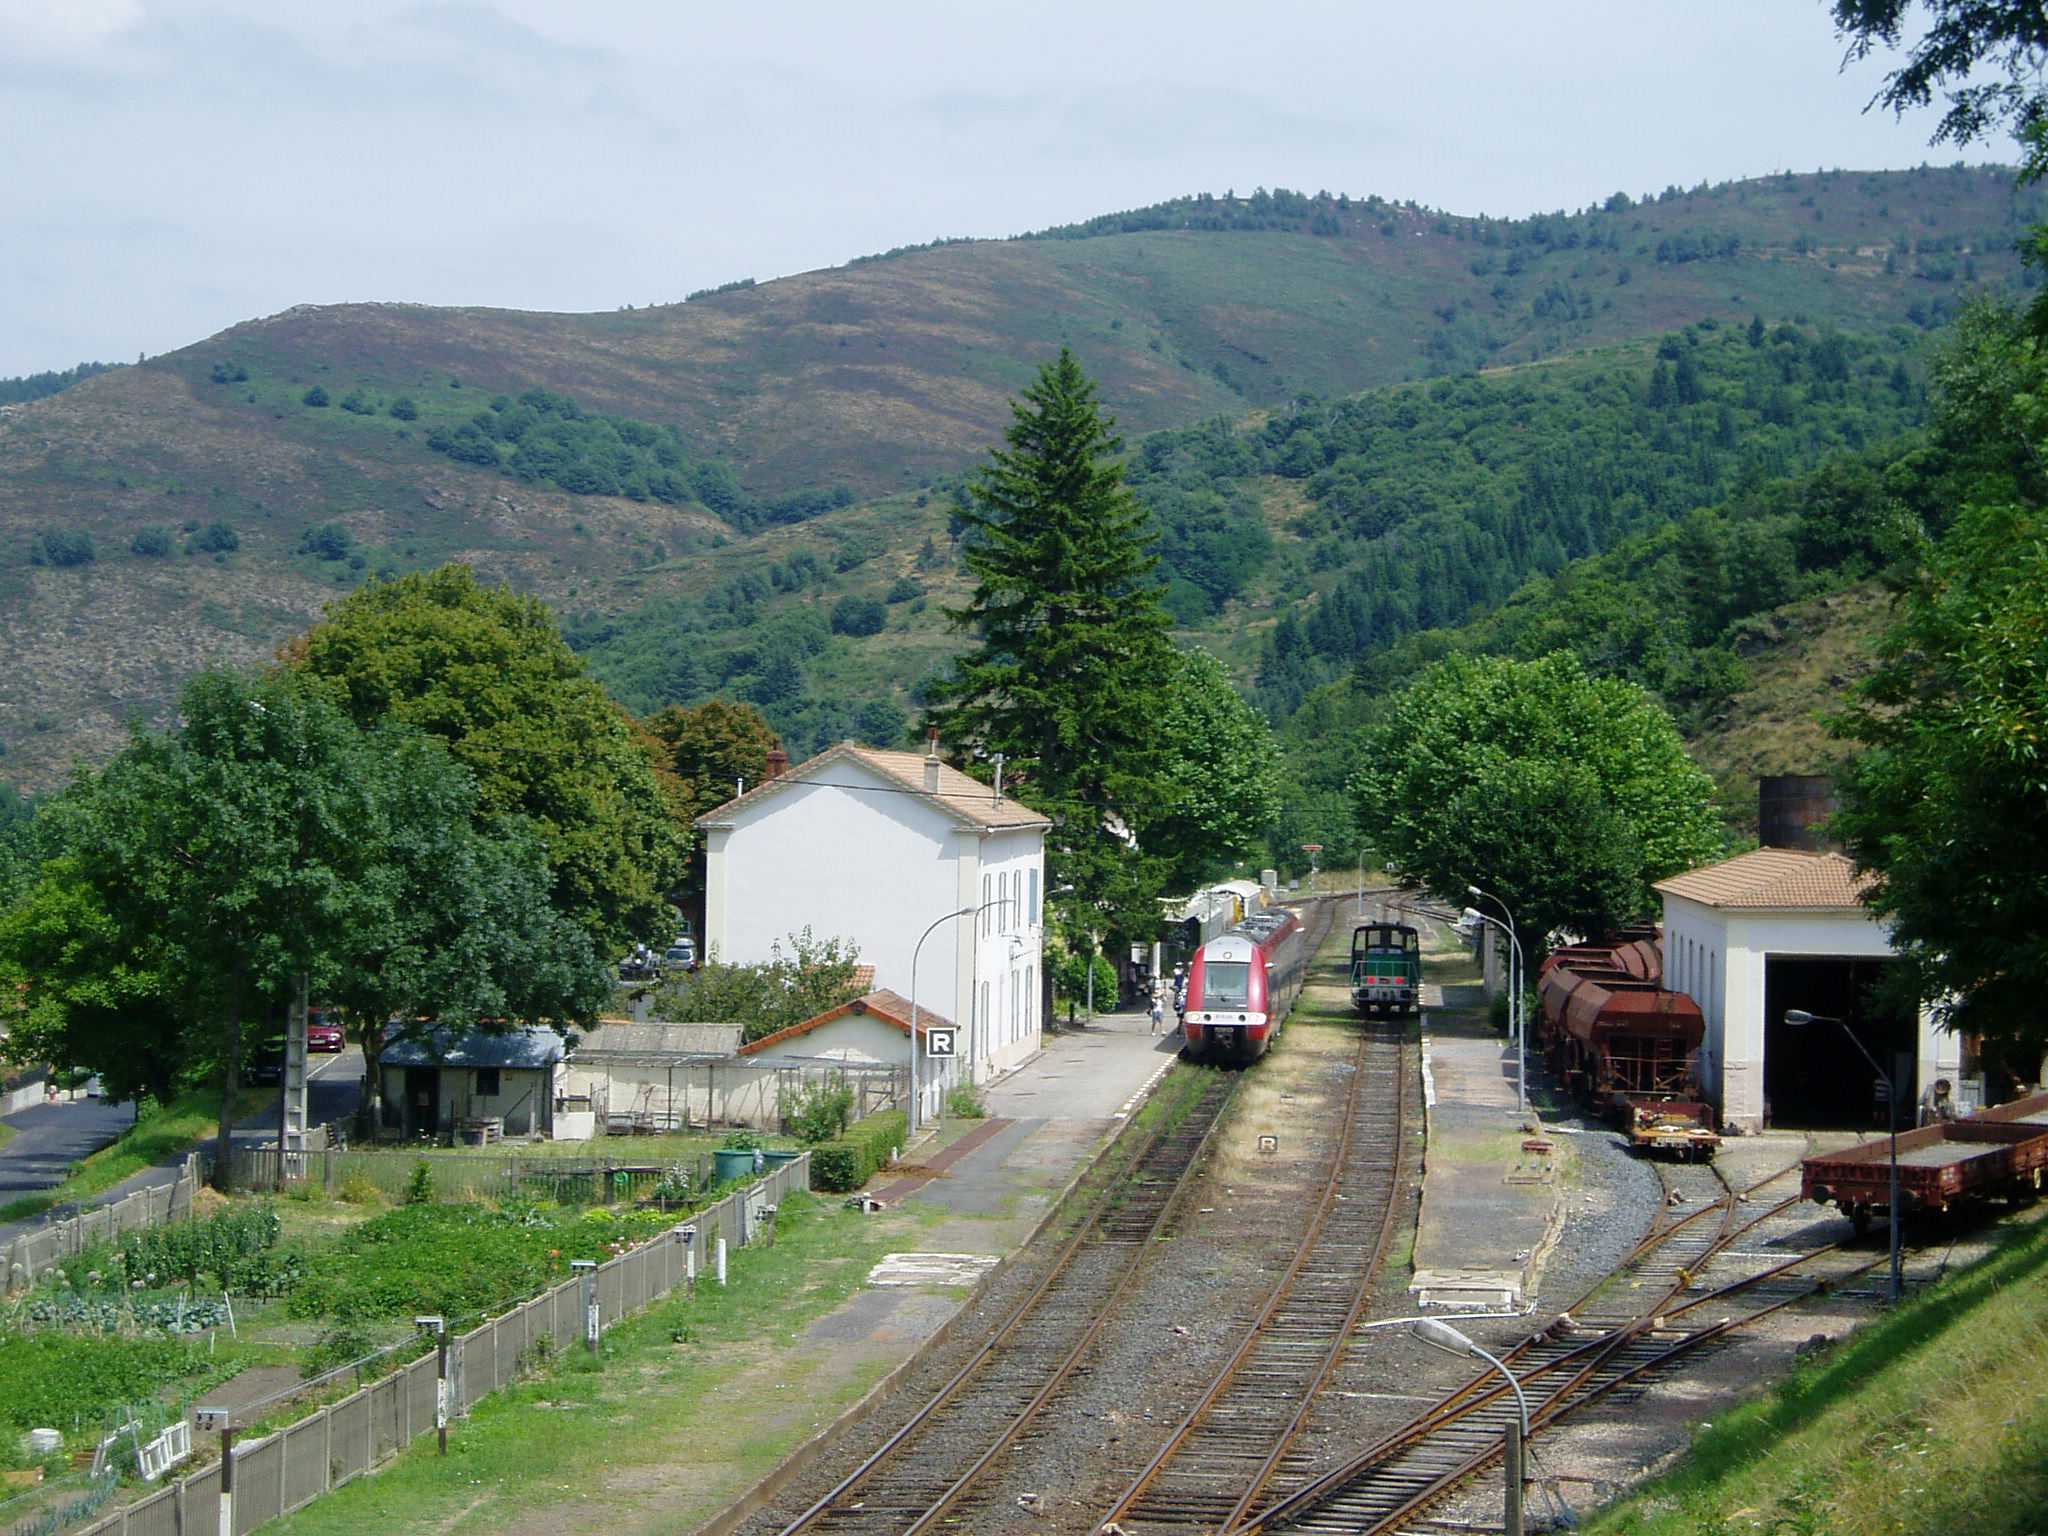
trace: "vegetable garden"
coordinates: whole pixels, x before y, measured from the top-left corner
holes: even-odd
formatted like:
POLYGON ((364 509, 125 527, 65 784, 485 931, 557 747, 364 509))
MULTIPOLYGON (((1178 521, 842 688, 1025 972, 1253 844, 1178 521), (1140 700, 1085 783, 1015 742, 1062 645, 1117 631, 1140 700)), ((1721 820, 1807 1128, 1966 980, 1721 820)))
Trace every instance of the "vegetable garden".
MULTIPOLYGON (((76 1255, 0 1305, 0 1531, 41 1513, 86 1480, 85 1464, 104 1438, 123 1425, 144 1425, 116 1448, 133 1459, 132 1445, 203 1401, 236 1398, 235 1378, 261 1370, 267 1398, 276 1384, 376 1359, 379 1372, 425 1348, 411 1320, 438 1314, 457 1332, 566 1278, 575 1259, 600 1262, 657 1237, 717 1192, 699 1190, 683 1207, 673 1203, 692 1181, 681 1171, 643 1206, 568 1208, 532 1197, 462 1204, 436 1202, 425 1180, 407 1202, 386 1207, 370 1190, 354 1190, 355 1200, 326 1201, 298 1188, 281 1201, 244 1199, 182 1224, 140 1232, 76 1255), (34 1444, 29 1430, 58 1430, 62 1447, 34 1444)), ((273 1411, 296 1417, 315 1399, 303 1394, 273 1411)), ((330 1384, 325 1396, 354 1389, 359 1371, 330 1384)))

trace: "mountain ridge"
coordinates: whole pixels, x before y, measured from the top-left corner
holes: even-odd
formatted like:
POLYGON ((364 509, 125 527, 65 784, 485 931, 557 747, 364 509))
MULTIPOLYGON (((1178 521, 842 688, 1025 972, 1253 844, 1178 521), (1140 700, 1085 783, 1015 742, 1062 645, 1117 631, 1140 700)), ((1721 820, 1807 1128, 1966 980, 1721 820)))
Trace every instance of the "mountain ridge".
POLYGON ((2010 237, 2040 206, 1994 170, 1780 176, 1576 214, 1517 221, 1466 219, 1369 201, 1334 207, 1335 229, 1146 229, 936 246, 646 309, 577 316, 387 304, 294 307, 0 415, 0 682, 0 775, 47 786, 72 755, 110 751, 128 714, 160 720, 179 678, 207 660, 263 656, 364 574, 464 559, 573 613, 615 614, 663 597, 681 572, 763 565, 753 549, 824 556, 825 593, 839 557, 900 583, 944 584, 912 548, 946 536, 946 492, 1000 434, 1014 393, 1060 344, 1076 345, 1128 439, 1205 420, 1237 421, 1410 378, 1457 375, 1630 343, 1697 321, 1799 318, 1810 331, 1931 325, 1973 284, 2019 281, 2010 237), (588 492, 517 474, 509 438, 481 458, 479 421, 511 421, 532 389, 575 402, 586 439, 684 458, 689 484, 664 502, 620 468, 635 495, 588 492), (726 515, 701 502, 723 472, 740 491, 726 515), (469 463, 429 445, 467 424, 469 463))

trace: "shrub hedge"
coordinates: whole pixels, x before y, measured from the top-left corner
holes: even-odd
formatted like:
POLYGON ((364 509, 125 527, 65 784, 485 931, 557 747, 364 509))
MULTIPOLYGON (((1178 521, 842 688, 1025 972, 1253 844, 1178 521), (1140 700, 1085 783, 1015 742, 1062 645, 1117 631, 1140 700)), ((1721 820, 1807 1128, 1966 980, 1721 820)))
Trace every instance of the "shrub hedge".
POLYGON ((822 1192, 843 1193, 860 1189, 907 1139, 907 1114, 902 1111, 887 1111, 870 1115, 851 1126, 840 1138, 811 1148, 811 1188, 822 1192))

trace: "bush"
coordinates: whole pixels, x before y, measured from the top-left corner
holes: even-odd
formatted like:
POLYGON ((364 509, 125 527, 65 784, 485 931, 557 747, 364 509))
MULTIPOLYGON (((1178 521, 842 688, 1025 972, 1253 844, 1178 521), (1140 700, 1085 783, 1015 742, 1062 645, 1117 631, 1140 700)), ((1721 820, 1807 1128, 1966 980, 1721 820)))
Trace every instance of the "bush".
POLYGON ((389 415, 397 420, 409 422, 416 420, 419 414, 417 404, 409 397, 398 397, 389 407, 389 415))
POLYGON ((861 1188, 907 1139, 908 1116, 903 1111, 887 1111, 866 1117, 852 1127, 843 1137, 813 1148, 811 1159, 811 1181, 813 1189, 833 1193, 845 1193, 861 1188))
POLYGON ((880 633, 886 623, 887 617, 885 605, 874 599, 850 595, 840 599, 831 610, 831 627, 834 633, 856 638, 871 636, 880 633))
POLYGON ((302 403, 310 407, 319 408, 326 407, 330 402, 328 392, 321 386, 316 384, 307 390, 302 397, 302 403))
POLYGON ((358 387, 347 392, 339 402, 340 408, 352 414, 367 416, 377 414, 378 404, 364 389, 358 387))
POLYGON ((301 1364, 302 1376, 309 1379, 354 1362, 372 1353, 379 1346, 374 1338, 359 1327, 343 1324, 322 1333, 314 1344, 305 1352, 301 1364))
POLYGON ((298 552, 312 555, 324 560, 345 560, 353 550, 353 537, 345 526, 337 522, 329 522, 306 530, 301 536, 298 552))
POLYGON ((136 531, 131 540, 130 547, 131 552, 138 555, 156 558, 166 557, 172 554, 175 546, 170 530, 160 525, 146 525, 136 531))
POLYGON ((885 593, 885 602, 892 605, 911 601, 923 595, 925 590, 923 584, 911 577, 906 576, 895 579, 885 593))
POLYGON ((381 1191, 372 1179, 362 1172, 353 1172, 343 1179, 338 1188, 338 1198, 343 1202, 356 1205, 368 1205, 380 1203, 382 1198, 381 1191))
POLYGON ((960 1084, 951 1089, 945 1097, 948 1113, 959 1119, 978 1119, 987 1117, 988 1109, 977 1088, 969 1084, 960 1084))
POLYGON ((854 1090, 842 1074, 835 1073, 823 1081, 804 1085, 791 1099, 784 1118, 789 1134, 805 1146, 814 1146, 841 1135, 845 1130, 851 1115, 854 1102, 854 1090))
POLYGON ((403 1197, 403 1203, 407 1205, 420 1205, 434 1203, 435 1197, 431 1167, 424 1158, 415 1160, 403 1197))
POLYGON ((189 548, 198 553, 226 554, 238 550, 240 545, 239 535, 232 526, 224 521, 217 520, 207 524, 192 535, 189 548))
POLYGON ((95 557, 95 549, 90 534, 82 530, 43 530, 32 542, 30 552, 31 563, 37 566, 57 568, 75 567, 92 562, 95 557))

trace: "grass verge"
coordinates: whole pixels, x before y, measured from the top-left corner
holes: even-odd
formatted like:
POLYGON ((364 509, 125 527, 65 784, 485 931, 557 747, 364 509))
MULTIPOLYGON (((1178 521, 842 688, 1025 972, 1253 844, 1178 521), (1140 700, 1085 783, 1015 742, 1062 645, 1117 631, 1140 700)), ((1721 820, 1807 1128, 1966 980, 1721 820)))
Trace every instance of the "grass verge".
MULTIPOLYGON (((220 1091, 202 1087, 165 1104, 148 1109, 113 1143, 79 1162, 65 1181, 52 1189, 25 1196, 0 1207, 0 1223, 24 1219, 62 1203, 80 1201, 99 1195, 145 1168, 192 1147, 216 1132, 220 1091)), ((277 1088, 244 1089, 237 1095, 236 1121, 246 1120, 276 1102, 277 1088)))
POLYGON ((866 1273, 884 1253, 904 1248, 933 1213, 912 1210, 876 1220, 799 1194, 783 1202, 775 1247, 750 1246, 733 1252, 729 1287, 702 1282, 695 1297, 676 1295, 610 1330, 596 1361, 578 1351, 487 1400, 453 1431, 445 1459, 427 1438, 372 1477, 358 1480, 273 1528, 282 1536, 330 1536, 495 1533, 651 1532, 690 1529, 742 1494, 826 1422, 854 1402, 903 1356, 901 1339, 862 1351, 848 1341, 807 1337, 805 1329, 862 1287, 866 1273))
POLYGON ((2019 1536, 2048 1529, 2048 1223, 2034 1222, 2013 1232, 1989 1257, 1806 1362, 1769 1394, 1739 1406, 1702 1430, 1687 1461, 1589 1522, 1589 1536, 1896 1536, 1901 1533, 2019 1536))

